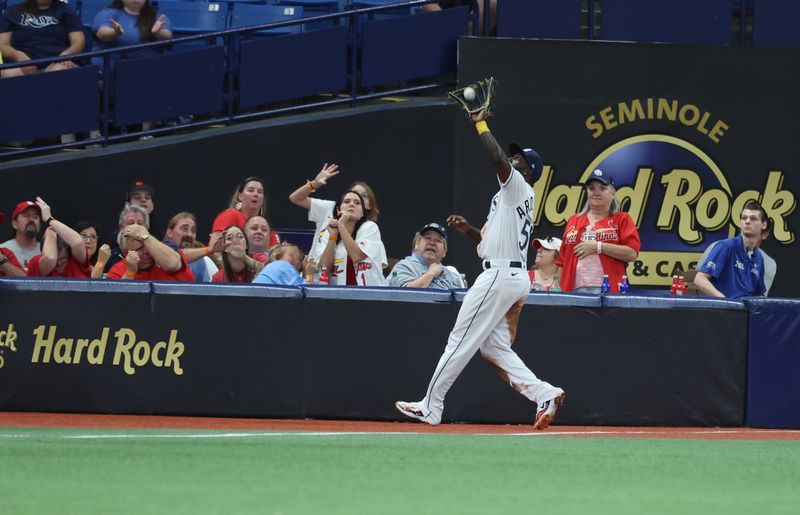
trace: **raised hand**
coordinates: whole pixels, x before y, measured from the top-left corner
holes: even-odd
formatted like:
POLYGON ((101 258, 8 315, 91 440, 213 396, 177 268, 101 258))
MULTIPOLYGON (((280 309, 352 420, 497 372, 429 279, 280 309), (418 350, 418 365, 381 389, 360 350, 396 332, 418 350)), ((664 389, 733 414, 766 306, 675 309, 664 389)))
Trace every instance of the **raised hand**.
POLYGON ((137 251, 128 251, 125 259, 126 261, 126 267, 127 271, 131 274, 136 274, 138 271, 139 263, 141 258, 137 251))
POLYGON ((215 232, 210 235, 208 245, 210 253, 217 253, 222 252, 224 248, 225 236, 225 231, 215 232))
POLYGON ((118 36, 120 36, 124 34, 124 30, 122 26, 114 19, 113 18, 110 20, 111 26, 112 28, 117 35, 118 36))
POLYGON ((329 165, 326 162, 314 180, 321 185, 327 185, 328 180, 333 177, 339 174, 338 165, 334 164, 329 165))
POLYGON ((155 34, 156 33, 160 31, 164 28, 165 19, 165 15, 161 15, 154 23, 152 28, 151 29, 151 33, 155 34))
POLYGON ((469 229, 470 225, 467 219, 463 216, 453 214, 455 215, 450 215, 447 219, 448 226, 453 228, 462 233, 466 233, 469 229))
POLYGON ((41 212, 41 219, 43 222, 48 220, 52 218, 51 209, 49 205, 40 197, 36 196, 36 205, 40 208, 41 212))
POLYGON ((97 262, 102 263, 107 263, 111 255, 111 249, 108 244, 104 244, 99 248, 98 253, 97 262))

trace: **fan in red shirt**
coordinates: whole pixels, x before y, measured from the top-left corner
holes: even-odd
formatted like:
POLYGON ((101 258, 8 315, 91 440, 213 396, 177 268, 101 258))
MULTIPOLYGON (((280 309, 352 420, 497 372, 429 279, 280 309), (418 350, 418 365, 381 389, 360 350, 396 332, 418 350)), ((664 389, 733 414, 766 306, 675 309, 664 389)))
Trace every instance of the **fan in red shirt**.
POLYGON ((640 249, 640 238, 634 222, 628 213, 618 211, 618 205, 615 197, 616 191, 613 179, 608 173, 598 169, 592 172, 585 184, 588 199, 585 208, 579 213, 572 216, 567 222, 557 263, 562 268, 561 287, 563 291, 583 290, 589 292, 599 291, 604 275, 608 275, 612 293, 619 293, 618 283, 622 282, 627 263, 634 261, 637 257, 640 249))
MULTIPOLYGON (((223 232, 227 227, 234 226, 244 230, 245 222, 250 218, 257 215, 264 217, 266 213, 266 192, 263 180, 257 177, 247 177, 241 181, 231 197, 230 207, 217 215, 212 226, 212 235, 223 232)), ((279 244, 281 239, 276 231, 269 231, 269 247, 279 244)))
POLYGON ((222 266, 215 274, 212 278, 212 282, 218 283, 223 282, 250 283, 260 271, 263 267, 263 263, 258 262, 248 254, 248 245, 247 240, 242 230, 235 226, 232 226, 225 229, 223 236, 222 266))
POLYGON ((143 225, 131 225, 122 229, 119 235, 118 240, 125 259, 115 264, 109 272, 108 279, 160 280, 167 281, 179 281, 194 282, 194 275, 188 267, 186 260, 180 251, 176 251, 149 234, 148 230, 143 225))
POLYGON ((251 257, 260 263, 265 264, 269 262, 269 250, 277 244, 271 242, 272 232, 268 222, 263 216, 256 215, 249 218, 244 225, 244 233, 247 239, 248 247, 248 252, 251 257))
MULTIPOLYGON (((6 248, 0 248, 0 276, 24 276, 26 275, 15 255, 12 251, 6 248)), ((0 220, 1 222, 4 216, 0 213, 0 220)))
POLYGON ((86 246, 82 237, 76 231, 52 217, 50 206, 37 196, 36 203, 41 211, 42 224, 47 227, 42 245, 42 253, 32 258, 28 264, 28 276, 34 276, 85 278, 90 278, 91 274, 86 246))

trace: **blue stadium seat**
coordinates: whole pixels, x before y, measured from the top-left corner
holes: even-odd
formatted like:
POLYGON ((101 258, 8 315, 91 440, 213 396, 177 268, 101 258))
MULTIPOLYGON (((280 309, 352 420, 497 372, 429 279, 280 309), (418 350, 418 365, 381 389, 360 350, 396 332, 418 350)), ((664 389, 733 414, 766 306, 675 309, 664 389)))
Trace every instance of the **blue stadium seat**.
POLYGON ((756 0, 753 7, 753 41, 754 45, 773 46, 782 46, 795 47, 800 46, 800 30, 798 30, 798 22, 800 22, 800 3, 796 0, 756 0))
POLYGON ((582 4, 586 4, 585 0, 502 0, 497 7, 497 36, 502 37, 546 38, 555 39, 582 39, 588 32, 588 24, 589 12, 582 13, 582 4))
MULTIPOLYGON (((305 17, 311 17, 340 12, 345 11, 345 4, 344 0, 271 0, 277 5, 281 5, 302 6, 305 17)), ((327 21, 315 22, 305 25, 305 30, 313 30, 321 28, 325 28, 340 24, 339 19, 334 19, 327 21)))
POLYGON ((598 39, 622 41, 718 44, 731 44, 733 35, 733 0, 602 0, 601 31, 598 39))
POLYGON ((360 86, 367 88, 396 81, 411 80, 447 74, 455 73, 457 62, 457 41, 459 37, 468 34, 469 7, 457 7, 436 12, 390 19, 363 22, 362 63, 360 86))
MULTIPOLYGON (((411 7, 407 6, 402 6, 397 8, 383 10, 369 15, 368 18, 377 20, 394 18, 400 16, 407 16, 413 14, 411 7)), ((352 9, 361 9, 365 8, 385 6, 399 3, 401 0, 353 0, 351 4, 352 9)))
MULTIPOLYGON (((303 8, 299 7, 266 5, 258 5, 246 3, 238 3, 233 5, 230 28, 232 29, 298 19, 303 18, 303 8)), ((301 31, 302 26, 300 24, 276 28, 259 30, 255 34, 264 35, 276 35, 295 34, 301 31)))
MULTIPOLYGON (((110 4, 112 0, 81 0, 80 15, 83 26, 89 29, 92 27, 94 19, 98 12, 110 4)), ((73 0, 72 8, 74 8, 75 0, 73 0)))
MULTIPOLYGON (((168 16, 171 20, 174 37, 185 36, 220 31, 227 29, 227 5, 216 2, 186 1, 167 1, 159 3, 159 12, 168 16)), ((202 47, 217 43, 210 40, 185 43, 175 47, 179 50, 202 47)))

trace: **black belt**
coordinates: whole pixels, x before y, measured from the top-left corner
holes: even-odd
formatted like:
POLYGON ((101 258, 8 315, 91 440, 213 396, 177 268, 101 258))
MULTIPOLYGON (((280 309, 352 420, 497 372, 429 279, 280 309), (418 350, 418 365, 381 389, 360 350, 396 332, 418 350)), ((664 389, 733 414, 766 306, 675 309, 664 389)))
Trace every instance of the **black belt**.
POLYGON ((483 260, 483 269, 486 270, 492 268, 517 268, 521 269, 524 268, 523 263, 520 261, 496 260, 483 260))

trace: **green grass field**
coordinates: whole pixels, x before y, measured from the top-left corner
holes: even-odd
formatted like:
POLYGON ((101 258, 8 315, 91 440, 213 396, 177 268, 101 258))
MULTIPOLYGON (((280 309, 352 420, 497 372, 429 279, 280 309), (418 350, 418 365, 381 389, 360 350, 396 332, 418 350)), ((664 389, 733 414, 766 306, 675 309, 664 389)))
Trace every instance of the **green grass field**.
POLYGON ((219 513, 224 514, 378 514, 382 513, 503 514, 551 513, 556 514, 771 514, 800 512, 800 441, 713 441, 705 440, 394 434, 325 434, 147 430, 127 431, 0 428, 0 514, 61 514, 219 513))

